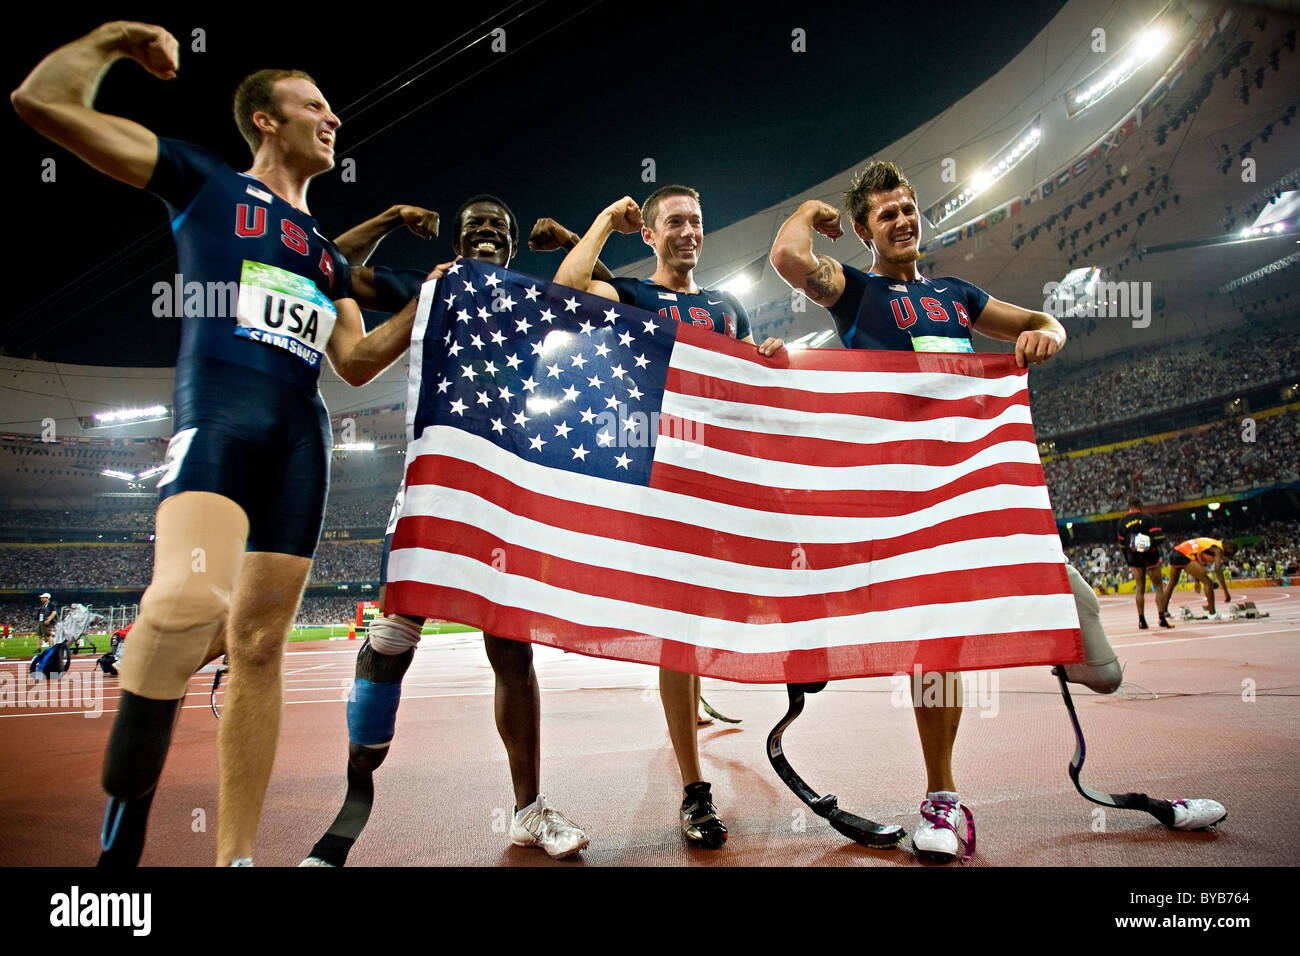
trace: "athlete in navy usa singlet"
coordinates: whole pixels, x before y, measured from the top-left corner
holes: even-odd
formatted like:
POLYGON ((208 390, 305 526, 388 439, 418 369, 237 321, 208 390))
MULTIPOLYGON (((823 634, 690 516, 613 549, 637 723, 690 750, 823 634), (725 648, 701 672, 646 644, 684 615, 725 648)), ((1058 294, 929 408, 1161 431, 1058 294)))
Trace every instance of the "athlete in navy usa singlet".
POLYGON ((844 292, 829 308, 841 340, 847 348, 887 350, 954 352, 972 352, 971 327, 983 311, 989 295, 971 283, 952 277, 906 281, 873 273, 864 273, 852 266, 844 265, 844 292))
MULTIPOLYGON (((1065 328, 1050 315, 997 300, 971 284, 952 277, 926 278, 919 271, 922 219, 913 189, 894 164, 876 161, 857 174, 845 197, 855 233, 873 254, 873 273, 863 273, 813 249, 814 232, 835 241, 843 235, 840 209, 819 200, 808 200, 780 227, 770 261, 785 281, 831 312, 842 341, 849 348, 950 352, 970 352, 972 325, 987 336, 1015 343, 1015 359, 1021 369, 1050 359, 1065 344, 1065 328)), ((974 814, 960 800, 953 774, 952 751, 961 714, 961 703, 951 699, 935 705, 914 699, 914 709, 927 775, 927 795, 921 806, 922 823, 912 834, 916 851, 944 860, 954 859, 964 843, 967 857, 975 850, 974 814)), ((1066 681, 1085 684, 1100 693, 1113 693, 1124 675, 1101 623, 1097 598, 1068 563, 1065 569, 1080 621, 1084 661, 1061 666, 1066 681)), ((1227 812, 1217 801, 1199 799, 1168 802, 1161 822, 1174 829, 1196 829, 1216 824, 1227 812)))
POLYGON ((158 488, 163 498, 186 491, 209 491, 235 500, 249 516, 248 550, 312 556, 319 538, 328 487, 331 435, 327 412, 316 385, 336 315, 333 300, 350 296, 348 263, 321 233, 314 218, 290 205, 249 175, 235 172, 208 150, 177 140, 158 138, 158 162, 147 188, 164 200, 171 216, 181 275, 205 291, 200 301, 186 304, 175 382, 174 435, 158 488))
POLYGON ((309 75, 295 70, 261 70, 244 78, 234 95, 234 120, 253 157, 248 175, 237 174, 204 149, 161 138, 140 123, 94 109, 93 99, 109 67, 129 58, 163 81, 178 76, 180 44, 167 30, 152 24, 113 20, 52 52, 39 63, 10 98, 21 119, 98 170, 135 188, 150 189, 169 205, 181 268, 183 330, 176 371, 173 437, 159 482, 162 499, 156 513, 153 574, 120 671, 121 692, 104 759, 102 782, 109 798, 100 839, 102 867, 134 867, 143 851, 149 811, 182 701, 195 670, 224 651, 229 654, 232 677, 219 735, 217 865, 249 865, 261 808, 274 761, 283 696, 282 652, 303 594, 323 516, 331 443, 328 419, 316 386, 325 355, 341 378, 356 387, 374 379, 409 346, 414 306, 368 334, 349 291, 347 267, 306 210, 310 179, 332 168, 338 119, 309 75))
MULTIPOLYGON (((659 313, 667 318, 709 327, 721 334, 750 343, 754 341, 749 318, 734 295, 701 288, 693 281, 704 237, 699 192, 683 185, 657 188, 646 200, 643 211, 631 197, 624 197, 605 209, 563 262, 555 278, 556 283, 659 313), (642 239, 656 251, 656 270, 648 280, 617 278, 605 282, 592 277, 598 254, 614 231, 625 233, 640 232, 642 239)), ((685 792, 680 811, 682 834, 690 844, 710 849, 722 848, 728 833, 713 802, 710 783, 703 778, 699 759, 696 722, 701 682, 688 663, 679 669, 660 667, 660 695, 685 792)), ((768 338, 755 350, 767 358, 785 346, 780 339, 768 338)))
POLYGON ((672 291, 648 279, 640 280, 629 277, 616 277, 607 281, 617 292, 620 301, 677 321, 705 327, 734 339, 746 340, 752 337, 750 321, 744 308, 734 294, 701 288, 697 293, 672 291))

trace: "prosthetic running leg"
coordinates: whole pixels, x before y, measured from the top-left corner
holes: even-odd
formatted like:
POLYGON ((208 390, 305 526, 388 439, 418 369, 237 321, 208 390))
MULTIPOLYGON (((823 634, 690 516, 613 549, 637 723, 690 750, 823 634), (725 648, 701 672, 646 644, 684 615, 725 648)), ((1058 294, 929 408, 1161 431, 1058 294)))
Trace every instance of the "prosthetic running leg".
POLYGON ((368 820, 374 797, 373 772, 384 761, 395 733, 395 721, 401 694, 401 682, 413 658, 414 648, 420 639, 421 625, 400 617, 381 617, 371 625, 370 634, 358 655, 355 678, 347 709, 349 737, 348 784, 343 806, 327 831, 317 842, 300 866, 341 867, 368 820))

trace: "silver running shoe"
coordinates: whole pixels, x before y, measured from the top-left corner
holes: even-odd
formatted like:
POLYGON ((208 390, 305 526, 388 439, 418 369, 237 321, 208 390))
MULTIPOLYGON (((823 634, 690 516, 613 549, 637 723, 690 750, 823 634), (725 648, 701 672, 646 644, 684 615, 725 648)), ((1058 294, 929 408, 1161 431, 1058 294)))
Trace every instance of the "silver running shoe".
POLYGON ((543 848, 552 858, 560 859, 575 855, 588 846, 589 840, 585 832, 558 811, 546 805, 544 796, 539 795, 533 807, 525 813, 521 823, 512 817, 509 829, 509 839, 515 846, 543 848))
POLYGON ((297 867, 322 867, 337 868, 336 865, 320 858, 315 856, 309 856, 299 863, 297 867))
POLYGON ((1171 829, 1187 831, 1211 828, 1226 819, 1227 811, 1223 805, 1211 799, 1197 798, 1188 800, 1174 800, 1172 804, 1175 818, 1171 829))

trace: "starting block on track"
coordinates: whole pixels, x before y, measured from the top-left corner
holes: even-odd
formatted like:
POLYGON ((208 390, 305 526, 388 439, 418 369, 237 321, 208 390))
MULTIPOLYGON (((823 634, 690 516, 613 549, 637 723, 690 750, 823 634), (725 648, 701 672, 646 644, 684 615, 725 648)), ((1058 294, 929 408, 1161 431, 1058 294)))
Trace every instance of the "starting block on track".
POLYGON ((1231 619, 1251 619, 1266 618, 1270 616, 1267 612, 1260 612, 1254 602, 1250 600, 1242 600, 1231 604, 1224 612, 1231 615, 1231 619))
POLYGON ((1180 608, 1180 620, 1185 621, 1205 621, 1212 620, 1223 621, 1249 619, 1258 619, 1270 617, 1267 612, 1260 612, 1254 602, 1248 599, 1231 603, 1225 608, 1212 615, 1201 613, 1197 610, 1186 606, 1180 608))

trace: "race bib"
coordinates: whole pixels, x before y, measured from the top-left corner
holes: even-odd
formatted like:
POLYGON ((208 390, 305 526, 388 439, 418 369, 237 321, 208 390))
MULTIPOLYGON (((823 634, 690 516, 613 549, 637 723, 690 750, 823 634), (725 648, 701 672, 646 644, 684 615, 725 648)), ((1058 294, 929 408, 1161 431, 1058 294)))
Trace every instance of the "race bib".
POLYGON ((245 260, 242 266, 238 301, 236 335, 286 350, 313 368, 318 368, 337 317, 333 303, 307 278, 280 268, 245 260))
POLYGON ((404 480, 402 484, 399 488, 392 506, 385 533, 386 535, 390 535, 394 534, 402 509, 404 502, 405 485, 404 480))
POLYGON ((164 468, 158 480, 157 487, 161 488, 175 479, 178 475, 198 427, 192 427, 176 432, 171 438, 168 445, 164 461, 164 468))
POLYGON ((914 352, 939 352, 943 353, 962 352, 970 353, 974 352, 970 339, 938 336, 914 336, 912 340, 914 352))

